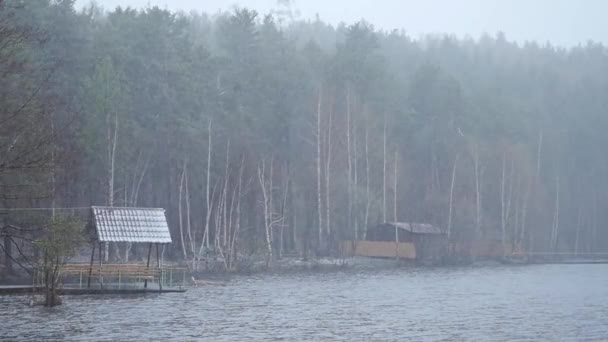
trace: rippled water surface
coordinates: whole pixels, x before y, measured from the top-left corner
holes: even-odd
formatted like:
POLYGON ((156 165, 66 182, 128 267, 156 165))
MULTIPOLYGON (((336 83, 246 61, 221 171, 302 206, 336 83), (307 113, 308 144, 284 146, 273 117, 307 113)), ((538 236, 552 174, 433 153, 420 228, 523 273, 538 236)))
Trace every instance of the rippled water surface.
POLYGON ((63 306, 52 309, 27 306, 28 297, 0 297, 0 340, 137 341, 197 340, 220 341, 268 340, 415 341, 502 341, 506 340, 555 341, 608 341, 608 265, 541 265, 535 266, 444 269, 400 269, 377 271, 354 271, 331 273, 246 277, 235 278, 225 287, 194 288, 183 294, 148 295, 132 297, 100 297, 78 296, 65 298, 63 306))

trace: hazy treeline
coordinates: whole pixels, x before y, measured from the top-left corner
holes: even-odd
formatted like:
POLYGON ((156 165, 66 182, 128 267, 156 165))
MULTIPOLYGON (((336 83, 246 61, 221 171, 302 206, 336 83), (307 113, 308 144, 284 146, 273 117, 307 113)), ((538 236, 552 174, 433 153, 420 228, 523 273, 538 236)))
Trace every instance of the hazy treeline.
MULTIPOLYGON (((365 22, 334 27, 320 20, 294 21, 287 10, 266 16, 243 8, 217 15, 173 13, 159 8, 103 10, 94 6, 76 12, 72 1, 32 1, 0 0, 0 183, 4 207, 78 207, 94 205, 166 207, 173 235, 172 257, 192 260, 214 255, 233 269, 237 254, 264 253, 275 258, 285 253, 335 253, 338 240, 365 237, 366 227, 384 221, 430 222, 444 229, 453 240, 498 239, 519 250, 589 252, 606 250, 608 156, 603 149, 608 145, 608 57, 606 47, 593 43, 568 50, 538 43, 514 44, 500 34, 468 40, 439 35, 415 41, 402 31, 381 32, 365 22)), ((126 258, 126 248, 120 247, 120 258, 126 258)))

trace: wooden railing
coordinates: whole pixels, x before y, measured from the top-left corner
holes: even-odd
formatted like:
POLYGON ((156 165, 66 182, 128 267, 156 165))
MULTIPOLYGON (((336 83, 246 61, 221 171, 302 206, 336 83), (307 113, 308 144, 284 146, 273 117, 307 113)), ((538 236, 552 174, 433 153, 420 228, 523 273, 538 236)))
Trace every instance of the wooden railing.
POLYGON ((62 274, 67 275, 79 275, 84 273, 87 277, 90 271, 92 277, 97 277, 101 276, 108 277, 135 278, 145 280, 152 280, 160 278, 161 274, 161 269, 157 267, 148 267, 142 264, 115 264, 93 265, 92 267, 88 264, 67 264, 62 269, 62 274))

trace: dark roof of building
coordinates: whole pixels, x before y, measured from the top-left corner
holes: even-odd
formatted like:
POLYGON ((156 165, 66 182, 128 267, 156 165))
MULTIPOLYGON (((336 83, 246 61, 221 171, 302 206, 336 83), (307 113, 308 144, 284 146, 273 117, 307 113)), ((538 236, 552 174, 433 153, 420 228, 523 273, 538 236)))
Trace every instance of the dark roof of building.
POLYGON ((444 234, 441 229, 437 227, 427 223, 417 223, 395 222, 387 222, 381 225, 387 225, 401 229, 410 232, 414 234, 444 234))
POLYGON ((91 223, 95 230, 95 235, 97 240, 103 242, 124 242, 147 243, 172 243, 164 209, 154 208, 103 207, 94 206, 92 209, 92 216, 91 223))

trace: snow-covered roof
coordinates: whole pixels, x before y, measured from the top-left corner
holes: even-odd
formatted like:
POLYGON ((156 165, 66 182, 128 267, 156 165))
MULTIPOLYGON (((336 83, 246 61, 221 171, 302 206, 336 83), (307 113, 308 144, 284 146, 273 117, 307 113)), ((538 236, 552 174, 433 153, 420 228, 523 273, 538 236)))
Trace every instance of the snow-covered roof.
POLYGON ((93 206, 91 223, 95 230, 95 236, 98 241, 103 242, 124 242, 147 243, 171 243, 172 241, 164 210, 160 208, 139 208, 117 207, 103 207, 93 206))

